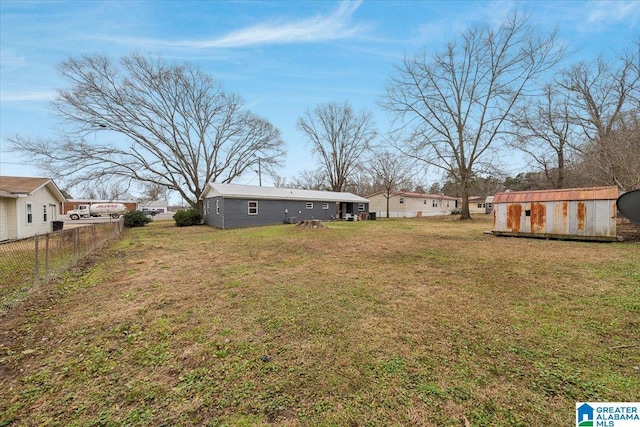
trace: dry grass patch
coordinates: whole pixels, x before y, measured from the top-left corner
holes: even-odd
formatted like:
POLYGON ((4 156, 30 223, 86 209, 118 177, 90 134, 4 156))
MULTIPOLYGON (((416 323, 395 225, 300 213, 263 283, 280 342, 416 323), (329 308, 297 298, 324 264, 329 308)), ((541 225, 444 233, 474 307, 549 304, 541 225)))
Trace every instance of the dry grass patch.
POLYGON ((640 307, 640 245, 629 243, 612 244, 499 238, 483 234, 491 226, 487 219, 464 222, 448 219, 324 223, 321 229, 281 226, 222 231, 207 227, 176 227, 170 222, 155 222, 142 229, 131 229, 88 268, 71 273, 60 282, 38 292, 3 318, 0 328, 0 425, 286 425, 291 426, 386 425, 462 426, 466 418, 474 426, 568 425, 573 422, 576 400, 629 401, 640 395, 639 319, 640 307))

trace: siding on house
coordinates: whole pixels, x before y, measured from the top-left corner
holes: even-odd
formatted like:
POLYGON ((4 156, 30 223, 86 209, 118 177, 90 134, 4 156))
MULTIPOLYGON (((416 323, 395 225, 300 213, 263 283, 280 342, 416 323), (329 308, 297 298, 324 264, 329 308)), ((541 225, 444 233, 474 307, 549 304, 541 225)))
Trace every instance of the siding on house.
MULTIPOLYGON (((431 216, 449 214, 458 207, 459 203, 458 199, 453 197, 423 193, 403 192, 392 192, 389 199, 389 218, 406 217, 431 216)), ((370 212, 376 212, 377 217, 387 217, 387 201, 386 192, 378 192, 366 197, 370 203, 370 212)))
POLYGON ((17 215, 20 220, 15 222, 19 225, 18 233, 18 238, 30 236, 37 234, 44 234, 52 231, 52 222, 58 220, 58 214, 53 196, 49 190, 45 187, 38 190, 25 199, 17 199, 17 206, 18 210, 17 215), (28 223, 28 205, 31 205, 31 210, 32 222, 28 223), (44 212, 46 207, 46 220, 44 212))
POLYGON ((214 197, 205 200, 205 223, 221 228, 235 228, 276 224, 293 223, 303 220, 318 219, 324 221, 334 220, 336 213, 336 202, 308 202, 284 200, 236 199, 232 198, 214 197), (256 209, 257 213, 249 214, 249 202, 257 204, 256 209), (307 203, 311 204, 311 208, 307 207, 307 203), (218 202, 219 210, 215 206, 218 202))
POLYGON ((493 201, 493 234, 511 236, 529 236, 534 237, 605 241, 612 241, 616 239, 616 201, 618 192, 616 187, 583 188, 521 192, 508 192, 496 194, 493 201))
MULTIPOLYGON (((0 199, 0 241, 9 239, 9 230, 8 211, 9 213, 8 203, 10 199, 0 199)), ((16 223, 13 220, 12 224, 16 223)))
POLYGON ((480 214, 491 213, 492 209, 492 204, 493 196, 488 197, 469 197, 469 209, 471 214, 480 214))
POLYGON ((293 223, 303 220, 317 219, 327 221, 336 219, 339 212, 357 215, 363 213, 368 214, 368 201, 361 197, 348 193, 248 186, 229 184, 217 184, 213 183, 208 185, 202 197, 204 205, 204 222, 209 225, 224 229, 278 224, 293 223))

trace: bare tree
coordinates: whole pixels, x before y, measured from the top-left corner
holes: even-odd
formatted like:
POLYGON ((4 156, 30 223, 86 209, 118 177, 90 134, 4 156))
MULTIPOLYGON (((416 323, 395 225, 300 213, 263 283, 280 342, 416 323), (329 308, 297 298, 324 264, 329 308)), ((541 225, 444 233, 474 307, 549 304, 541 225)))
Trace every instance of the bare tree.
POLYGON ((291 182, 292 187, 297 188, 313 190, 327 190, 329 187, 326 177, 325 171, 320 168, 315 170, 305 170, 300 173, 299 176, 293 178, 291 182))
POLYGON ((624 192, 640 188, 640 115, 636 113, 628 113, 619 116, 614 125, 603 140, 591 141, 581 148, 582 159, 576 166, 577 177, 583 185, 615 185, 624 192))
POLYGON ((129 188, 124 186, 121 182, 118 181, 114 182, 107 182, 90 188, 86 188, 83 194, 86 199, 96 199, 100 200, 113 201, 127 199, 133 199, 129 193, 129 188))
POLYGON ((613 129, 617 119, 626 112, 637 109, 634 99, 640 91, 640 73, 637 68, 637 63, 640 58, 640 46, 638 51, 628 51, 616 59, 610 61, 601 56, 591 63, 580 63, 572 67, 563 74, 560 84, 571 94, 572 119, 578 124, 584 137, 573 143, 574 147, 580 150, 580 144, 592 141, 598 142, 606 138, 613 129))
POLYGON ((551 188, 563 188, 565 183, 565 172, 572 129, 572 125, 569 96, 559 87, 547 85, 543 89, 543 93, 535 101, 525 104, 515 114, 512 122, 515 128, 515 137, 510 145, 524 152, 532 161, 536 168, 542 170, 551 188))
POLYGON ((372 181, 371 173, 366 167, 366 163, 358 163, 355 167, 349 178, 344 190, 357 195, 364 196, 370 194, 374 191, 374 184, 372 181))
POLYGON ((108 58, 96 55, 63 61, 58 69, 71 87, 60 91, 52 109, 68 125, 65 135, 58 140, 16 137, 12 140, 14 149, 26 154, 54 177, 67 178, 71 184, 99 182, 112 179, 156 184, 177 192, 193 207, 201 208, 200 196, 207 182, 230 182, 247 171, 254 169, 259 160, 266 169, 279 166, 283 153, 280 132, 269 122, 243 109, 239 96, 224 92, 213 78, 191 65, 166 65, 162 61, 135 55, 123 57, 119 64, 112 63, 108 58))
POLYGON ((142 197, 142 201, 153 201, 168 200, 168 191, 166 187, 155 183, 146 183, 144 186, 144 191, 142 197))
POLYGON ((601 56, 593 62, 577 64, 563 74, 560 84, 568 91, 570 97, 571 119, 579 128, 570 142, 571 147, 577 150, 584 156, 589 158, 590 169, 596 168, 601 172, 610 171, 605 180, 600 174, 600 185, 617 185, 624 189, 624 184, 619 181, 618 168, 613 162, 623 161, 639 162, 637 157, 631 160, 622 153, 616 153, 620 148, 619 135, 624 134, 625 130, 637 122, 639 107, 638 101, 640 92, 640 44, 636 44, 635 50, 629 50, 610 61, 601 56))
POLYGON ((331 191, 343 191, 350 175, 361 158, 377 135, 371 113, 365 112, 357 114, 348 103, 341 103, 334 102, 326 104, 319 104, 312 112, 307 110, 303 117, 299 118, 297 124, 298 129, 304 133, 311 145, 312 151, 319 158, 320 167, 325 171, 331 191))
POLYGON ((563 50, 556 46, 555 33, 538 38, 527 17, 515 11, 495 30, 487 25, 465 31, 459 41, 450 43, 445 50, 428 59, 426 53, 404 60, 392 77, 380 105, 396 116, 397 130, 402 131, 406 137, 397 146, 403 153, 425 163, 442 169, 457 180, 462 191, 462 219, 470 219, 468 183, 477 169, 497 145, 504 142, 507 122, 518 103, 533 92, 535 80, 558 63, 563 57, 563 50))
POLYGON ((276 173, 272 173, 269 175, 273 183, 273 186, 277 188, 284 188, 289 187, 286 178, 276 173))
POLYGON ((411 179, 409 176, 410 166, 406 158, 401 157, 388 151, 382 151, 376 153, 370 158, 369 163, 375 184, 381 189, 386 200, 386 208, 387 218, 389 218, 390 206, 390 199, 393 192, 398 190, 404 185, 411 183, 411 179))

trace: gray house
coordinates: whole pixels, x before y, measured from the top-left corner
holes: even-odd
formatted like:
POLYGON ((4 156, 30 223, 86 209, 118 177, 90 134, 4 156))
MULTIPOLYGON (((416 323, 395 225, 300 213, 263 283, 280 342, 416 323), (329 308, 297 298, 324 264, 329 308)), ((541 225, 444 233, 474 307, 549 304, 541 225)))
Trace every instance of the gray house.
POLYGON ((316 219, 324 221, 339 219, 352 219, 369 215, 369 201, 362 197, 349 193, 307 190, 287 188, 277 188, 231 184, 208 183, 201 197, 204 205, 204 223, 222 229, 290 223, 306 220, 316 219))

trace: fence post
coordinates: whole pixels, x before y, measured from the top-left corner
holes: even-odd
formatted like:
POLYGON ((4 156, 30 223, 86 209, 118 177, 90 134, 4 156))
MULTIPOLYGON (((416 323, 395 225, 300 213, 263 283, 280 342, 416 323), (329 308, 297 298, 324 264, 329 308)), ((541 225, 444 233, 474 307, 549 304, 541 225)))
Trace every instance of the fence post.
POLYGON ((47 233, 45 239, 45 283, 49 283, 49 247, 50 235, 51 234, 47 233))
POLYGON ((38 285, 39 269, 39 237, 36 233, 34 243, 35 241, 35 257, 34 276, 34 285, 38 285))
POLYGON ((73 259, 74 263, 77 262, 78 256, 78 238, 79 228, 75 228, 73 234, 73 259))

